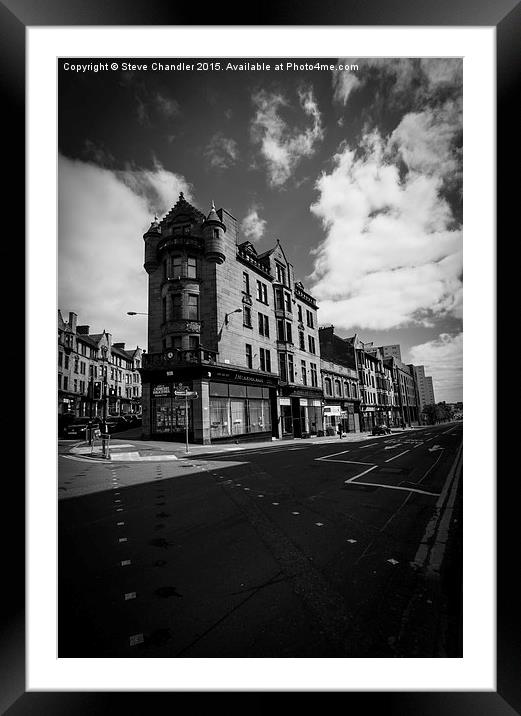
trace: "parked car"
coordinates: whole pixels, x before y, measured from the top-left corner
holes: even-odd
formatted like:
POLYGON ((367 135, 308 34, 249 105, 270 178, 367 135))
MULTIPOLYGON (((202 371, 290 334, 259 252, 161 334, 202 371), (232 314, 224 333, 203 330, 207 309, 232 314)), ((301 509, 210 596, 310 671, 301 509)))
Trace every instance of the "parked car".
POLYGON ((121 431, 126 429, 128 426, 127 422, 122 418, 118 416, 110 416, 106 418, 106 423, 108 434, 121 431))
POLYGON ((64 437, 86 437, 86 430, 89 425, 100 427, 100 418, 78 417, 64 427, 64 437))
POLYGON ((378 435, 383 435, 390 434, 391 430, 389 426, 382 424, 383 425, 378 425, 374 426, 372 430, 372 434, 373 436, 378 435))
POLYGON ((75 418, 74 414, 70 413, 64 414, 58 414, 58 434, 61 438, 65 436, 65 429, 75 418))

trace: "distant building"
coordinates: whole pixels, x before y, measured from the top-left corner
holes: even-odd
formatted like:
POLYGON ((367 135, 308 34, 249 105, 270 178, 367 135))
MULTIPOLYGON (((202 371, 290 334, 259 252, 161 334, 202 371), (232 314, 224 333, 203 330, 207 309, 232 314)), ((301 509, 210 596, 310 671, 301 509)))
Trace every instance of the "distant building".
POLYGON ((416 366, 411 364, 409 367, 413 372, 416 386, 417 400, 420 411, 422 411, 426 405, 431 405, 435 404, 435 399, 432 380, 433 377, 425 376, 425 366, 416 366))
POLYGON ((388 358, 392 357, 399 361, 403 360, 401 359, 401 348, 399 344, 392 344, 394 345, 380 346, 379 348, 384 358, 388 358))
POLYGON ((401 361, 393 357, 385 358, 384 362, 390 369, 393 377, 394 393, 394 425, 399 426, 404 424, 410 426, 418 424, 420 419, 414 375, 412 368, 401 361))
POLYGON ((107 407, 107 415, 119 415, 131 413, 141 413, 141 382, 140 371, 143 351, 138 347, 131 350, 125 350, 125 343, 112 343, 112 335, 104 331, 99 334, 90 334, 90 327, 86 325, 77 325, 77 314, 70 311, 68 322, 64 321, 60 310, 58 310, 58 415, 70 413, 78 417, 102 416, 104 400, 107 407))
POLYGON ((333 326, 325 326, 319 328, 323 398, 323 415, 325 432, 336 432, 340 423, 343 432, 360 432, 360 399, 359 380, 354 349, 351 343, 335 335, 333 326))

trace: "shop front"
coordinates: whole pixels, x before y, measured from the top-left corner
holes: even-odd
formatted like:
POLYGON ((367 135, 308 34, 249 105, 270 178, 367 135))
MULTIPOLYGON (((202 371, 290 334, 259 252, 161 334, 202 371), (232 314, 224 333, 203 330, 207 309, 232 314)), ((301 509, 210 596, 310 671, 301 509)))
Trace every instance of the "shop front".
POLYGON ((284 394, 279 397, 280 438, 304 438, 317 435, 323 428, 321 391, 295 391, 288 396, 288 387, 282 389, 284 394))

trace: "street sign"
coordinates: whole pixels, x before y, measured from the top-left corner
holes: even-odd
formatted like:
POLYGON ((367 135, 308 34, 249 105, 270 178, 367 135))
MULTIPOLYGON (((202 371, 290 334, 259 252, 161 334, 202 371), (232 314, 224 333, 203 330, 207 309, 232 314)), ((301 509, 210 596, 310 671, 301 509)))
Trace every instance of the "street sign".
POLYGON ((174 396, 177 397, 181 397, 189 399, 194 399, 198 397, 198 393, 193 391, 174 391, 174 396))

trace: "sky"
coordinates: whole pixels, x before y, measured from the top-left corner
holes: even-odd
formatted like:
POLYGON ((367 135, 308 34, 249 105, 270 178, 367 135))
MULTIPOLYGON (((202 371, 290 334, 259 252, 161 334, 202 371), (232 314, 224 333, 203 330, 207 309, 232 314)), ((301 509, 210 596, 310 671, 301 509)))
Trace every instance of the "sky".
POLYGON ((58 238, 59 306, 65 319, 72 310, 95 334, 105 329, 128 347, 146 347, 146 316, 128 316, 126 311, 147 312, 147 289, 143 235, 156 213, 160 218, 175 204, 180 193, 206 214, 213 200, 239 220, 240 241, 250 240, 259 252, 270 249, 278 238, 304 287, 318 300, 320 325, 332 324, 342 338, 357 333, 363 341, 382 345, 400 343, 403 361, 423 365, 433 378, 436 400, 462 401, 462 63, 460 59, 372 58, 224 59, 165 59, 158 60, 169 69, 152 69, 153 58, 117 58, 117 69, 110 69, 111 59, 60 60, 59 73, 59 234, 58 238), (198 69, 198 62, 209 63, 208 69, 198 69), (178 70, 180 61, 192 67, 178 70), (78 72, 69 65, 84 64, 78 72))

